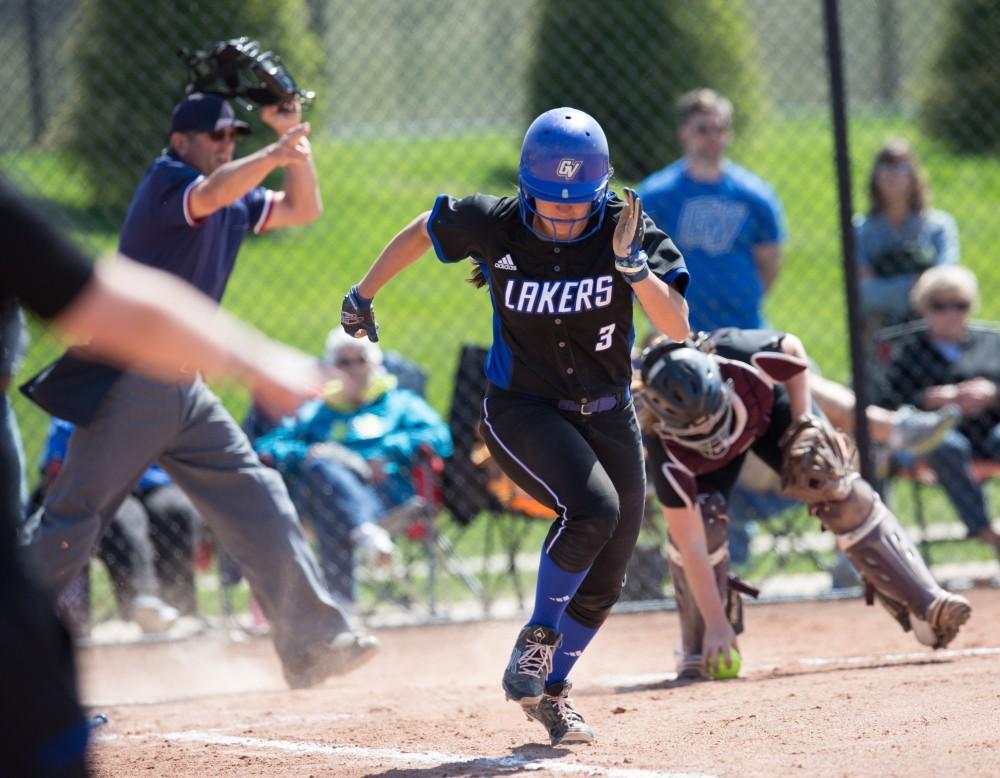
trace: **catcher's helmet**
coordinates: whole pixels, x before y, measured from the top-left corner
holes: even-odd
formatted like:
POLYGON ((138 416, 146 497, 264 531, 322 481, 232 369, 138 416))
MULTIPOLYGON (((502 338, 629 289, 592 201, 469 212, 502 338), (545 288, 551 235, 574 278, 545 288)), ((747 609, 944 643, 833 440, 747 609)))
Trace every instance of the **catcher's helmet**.
POLYGON ((642 399, 657 419, 654 429, 660 434, 711 459, 721 458, 728 452, 731 442, 733 412, 732 383, 723 381, 718 365, 711 357, 683 342, 669 341, 649 348, 642 356, 641 371, 644 386, 642 399))
POLYGON ((596 120, 585 112, 572 108, 564 107, 547 111, 536 118, 528 128, 522 146, 519 170, 519 199, 521 219, 531 232, 544 239, 556 242, 575 242, 591 236, 601 225, 609 196, 608 185, 611 174, 608 144, 604 132, 596 120), (594 226, 576 238, 559 240, 533 229, 533 217, 538 215, 534 205, 535 199, 554 202, 591 203, 590 213, 580 219, 548 219, 552 222, 570 224, 598 217, 594 226))

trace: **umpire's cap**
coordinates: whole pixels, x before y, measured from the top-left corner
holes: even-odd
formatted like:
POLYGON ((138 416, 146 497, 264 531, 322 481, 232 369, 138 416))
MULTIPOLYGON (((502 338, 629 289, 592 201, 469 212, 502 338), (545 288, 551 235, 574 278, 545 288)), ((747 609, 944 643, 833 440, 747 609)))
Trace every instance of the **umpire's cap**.
POLYGON ((236 118, 233 107, 220 94, 195 92, 188 95, 176 105, 173 111, 170 132, 210 132, 233 127, 238 133, 246 135, 251 133, 250 125, 236 118))

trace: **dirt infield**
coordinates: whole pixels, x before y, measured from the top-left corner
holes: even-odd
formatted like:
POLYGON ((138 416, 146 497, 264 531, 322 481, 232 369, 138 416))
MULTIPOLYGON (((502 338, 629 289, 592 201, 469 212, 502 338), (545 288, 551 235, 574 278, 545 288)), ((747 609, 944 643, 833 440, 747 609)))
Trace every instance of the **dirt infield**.
POLYGON ((735 681, 691 684, 672 682, 677 625, 675 613, 615 615, 574 672, 576 703, 597 732, 598 742, 587 746, 549 748, 541 728, 504 700, 498 682, 518 625, 510 622, 389 630, 381 633, 384 650, 369 666, 315 690, 287 692, 268 641, 232 645, 219 638, 202 638, 178 644, 89 649, 82 654, 86 699, 111 717, 94 745, 95 773, 100 776, 259 775, 304 776, 612 775, 622 778, 692 775, 739 776, 1000 776, 1000 590, 969 591, 975 611, 971 622, 948 651, 933 653, 902 632, 879 607, 867 608, 859 600, 759 606, 748 609, 748 634, 743 637, 744 675, 735 681))

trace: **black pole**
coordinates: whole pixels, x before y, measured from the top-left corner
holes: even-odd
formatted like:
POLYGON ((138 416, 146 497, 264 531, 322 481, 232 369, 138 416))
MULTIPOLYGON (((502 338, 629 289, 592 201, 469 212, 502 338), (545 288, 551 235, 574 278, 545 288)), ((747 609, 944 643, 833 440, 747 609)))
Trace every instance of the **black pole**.
POLYGON ((32 123, 32 143, 36 145, 40 141, 44 131, 45 122, 44 107, 44 90, 41 53, 37 0, 25 0, 23 5, 28 59, 29 81, 32 123))
POLYGON ((867 406, 865 364, 866 350, 862 341, 863 330, 859 308, 859 279, 854 254, 854 233, 852 223, 853 212, 846 112, 846 94, 843 69, 838 0, 823 0, 831 106, 833 122, 843 265, 847 306, 853 386, 856 398, 855 417, 855 439, 859 450, 861 475, 870 482, 874 482, 870 452, 870 439, 865 410, 867 406))

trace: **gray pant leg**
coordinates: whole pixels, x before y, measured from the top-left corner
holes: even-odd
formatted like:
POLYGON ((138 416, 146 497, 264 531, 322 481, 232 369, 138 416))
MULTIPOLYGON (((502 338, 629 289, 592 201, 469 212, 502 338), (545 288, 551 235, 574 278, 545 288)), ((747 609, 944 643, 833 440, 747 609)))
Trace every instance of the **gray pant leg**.
POLYGON ((127 618, 131 617, 135 598, 141 594, 157 594, 158 586, 155 573, 153 547, 149 536, 150 530, 149 517, 141 502, 135 496, 129 496, 122 504, 101 536, 96 553, 108 570, 121 614, 127 618))
POLYGON ((183 429, 158 461, 192 501, 225 548, 242 567, 252 589, 275 632, 275 646, 281 658, 295 657, 347 628, 346 620, 324 587, 320 571, 279 473, 262 465, 242 431, 215 396, 201 381, 191 388, 183 429))
POLYGON ((59 474, 48 490, 42 509, 35 514, 26 529, 30 556, 43 585, 58 593, 82 571, 93 551, 102 530, 102 515, 109 520, 143 473, 179 429, 183 399, 187 393, 182 387, 164 385, 136 375, 125 374, 111 387, 93 421, 86 427, 75 428, 69 442, 67 454, 59 474))

